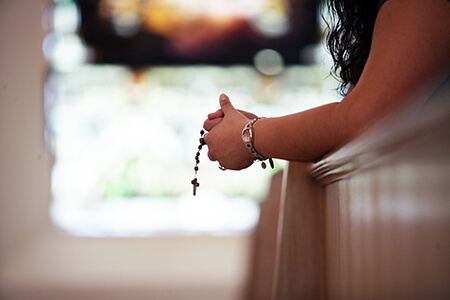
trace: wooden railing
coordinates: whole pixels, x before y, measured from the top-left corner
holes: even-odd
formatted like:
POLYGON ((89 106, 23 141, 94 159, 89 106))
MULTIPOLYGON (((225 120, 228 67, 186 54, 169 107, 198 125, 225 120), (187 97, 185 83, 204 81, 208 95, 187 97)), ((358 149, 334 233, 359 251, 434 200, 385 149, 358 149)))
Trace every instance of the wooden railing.
POLYGON ((274 186, 266 202, 261 208, 261 223, 256 232, 254 270, 249 292, 249 299, 439 299, 450 299, 450 91, 448 84, 440 94, 424 104, 410 106, 385 119, 345 146, 315 164, 291 163, 285 171, 280 196, 276 195, 278 178, 274 179, 274 186))

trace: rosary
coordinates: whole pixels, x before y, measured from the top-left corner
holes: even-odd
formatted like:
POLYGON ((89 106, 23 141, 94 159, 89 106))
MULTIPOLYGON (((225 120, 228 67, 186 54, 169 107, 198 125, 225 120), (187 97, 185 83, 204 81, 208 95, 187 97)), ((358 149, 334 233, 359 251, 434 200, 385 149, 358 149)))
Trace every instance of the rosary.
POLYGON ((200 143, 198 147, 198 150, 195 157, 195 163, 196 161, 194 168, 195 173, 194 178, 191 182, 191 183, 193 186, 193 193, 194 197, 196 195, 196 191, 200 184, 199 183, 197 177, 197 173, 199 169, 198 165, 200 161, 199 159, 200 155, 200 151, 205 144, 204 139, 204 130, 201 130, 200 132, 200 136, 201 136, 199 140, 200 143))
MULTIPOLYGON (((268 159, 271 167, 273 170, 274 166, 272 158, 262 156, 253 148, 252 141, 252 134, 253 136, 252 127, 253 123, 259 119, 255 119, 250 121, 244 129, 242 134, 243 140, 249 151, 255 155, 255 160, 262 161, 262 168, 264 169, 266 168, 266 164, 264 161, 268 159), (247 138, 247 132, 249 135, 247 138)), ((205 144, 204 138, 204 134, 205 134, 204 130, 200 130, 200 136, 198 150, 195 157, 195 161, 194 172, 195 170, 194 179, 190 182, 193 186, 193 194, 195 197, 197 189, 200 185, 197 178, 197 173, 199 169, 198 165, 200 161, 199 159, 200 155, 200 151, 206 143, 205 144)), ((226 168, 219 164, 219 169, 225 172, 226 168)))

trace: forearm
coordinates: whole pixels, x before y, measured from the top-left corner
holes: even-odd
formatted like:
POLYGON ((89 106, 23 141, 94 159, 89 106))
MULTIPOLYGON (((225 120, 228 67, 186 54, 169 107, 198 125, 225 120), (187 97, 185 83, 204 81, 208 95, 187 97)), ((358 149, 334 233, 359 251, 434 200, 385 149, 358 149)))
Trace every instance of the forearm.
POLYGON ((342 146, 360 134, 374 123, 384 116, 400 107, 411 99, 409 95, 403 95, 393 96, 383 92, 374 93, 364 86, 356 88, 339 103, 331 103, 301 112, 285 116, 258 120, 254 125, 254 147, 263 156, 295 161, 313 161, 342 146))
POLYGON ((257 121, 254 125, 255 136, 254 141, 254 148, 264 156, 297 161, 313 161, 338 148, 354 138, 389 111, 391 111, 395 105, 399 105, 402 101, 396 101, 376 99, 367 95, 358 95, 357 90, 349 94, 341 103, 331 103, 298 113, 276 118, 268 118, 257 121))
POLYGON ((326 153, 338 144, 340 139, 341 134, 339 128, 333 125, 332 119, 336 118, 335 114, 337 109, 338 103, 333 103, 309 110, 281 117, 261 119, 254 124, 254 146, 257 151, 264 156, 289 160, 302 161, 311 161, 316 159, 326 153))

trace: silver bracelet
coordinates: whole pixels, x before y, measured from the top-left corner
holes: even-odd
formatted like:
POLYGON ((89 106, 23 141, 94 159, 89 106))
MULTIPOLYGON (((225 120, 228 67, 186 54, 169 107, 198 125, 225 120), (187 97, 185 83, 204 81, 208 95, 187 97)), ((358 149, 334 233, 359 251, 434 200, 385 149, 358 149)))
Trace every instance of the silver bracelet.
POLYGON ((247 149, 255 156, 255 160, 263 161, 261 165, 264 170, 266 166, 265 160, 269 159, 269 162, 272 169, 274 168, 274 166, 272 158, 267 157, 263 156, 255 149, 253 145, 254 139, 254 135, 253 124, 261 118, 257 117, 247 123, 242 131, 242 140, 247 149))

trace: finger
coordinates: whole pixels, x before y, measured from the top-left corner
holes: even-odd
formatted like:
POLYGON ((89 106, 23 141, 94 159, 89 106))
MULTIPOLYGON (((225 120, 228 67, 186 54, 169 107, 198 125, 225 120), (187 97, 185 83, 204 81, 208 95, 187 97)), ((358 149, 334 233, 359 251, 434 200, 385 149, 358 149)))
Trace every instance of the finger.
MULTIPOLYGON (((208 154, 207 152, 208 157, 211 161, 215 161, 217 160, 214 156, 211 151, 211 149, 208 149, 208 154)), ((207 132, 203 137, 205 144, 208 145, 208 143, 210 140, 209 134, 207 132)))
POLYGON ((220 109, 216 111, 216 112, 208 114, 208 119, 213 120, 211 119, 219 118, 224 116, 223 111, 220 109))
POLYGON ((209 119, 208 119, 204 122, 203 127, 206 131, 210 131, 213 128, 223 120, 223 117, 219 117, 221 118, 216 118, 211 120, 209 119))
POLYGON ((231 102, 226 94, 221 94, 219 100, 221 108, 224 114, 225 115, 230 112, 235 111, 235 109, 231 103, 231 102))
POLYGON ((208 153, 208 158, 212 161, 217 161, 217 160, 209 151, 208 153))
POLYGON ((258 117, 254 114, 246 111, 241 110, 237 110, 247 118, 250 119, 254 119, 258 117))

